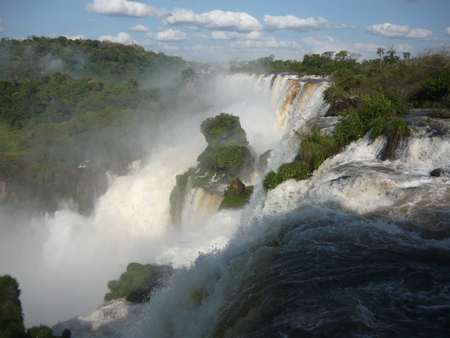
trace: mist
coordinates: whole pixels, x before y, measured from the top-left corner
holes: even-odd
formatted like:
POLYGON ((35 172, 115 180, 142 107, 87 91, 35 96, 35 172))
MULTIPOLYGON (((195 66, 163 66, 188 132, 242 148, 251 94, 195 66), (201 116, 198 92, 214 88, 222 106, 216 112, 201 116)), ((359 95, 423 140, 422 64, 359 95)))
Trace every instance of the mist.
POLYGON ((50 325, 79 316, 86 317, 102 303, 109 280, 118 279, 130 262, 168 264, 177 268, 188 267, 199 253, 223 248, 236 230, 241 212, 218 212, 211 218, 196 218, 184 228, 175 230, 170 222, 169 199, 177 175, 196 165, 198 156, 208 145, 200 131, 200 125, 203 120, 223 112, 240 116, 242 125, 253 148, 258 155, 272 148, 281 131, 273 128, 273 111, 269 97, 258 100, 249 76, 236 93, 236 84, 225 76, 210 83, 207 90, 197 94, 203 106, 185 104, 182 110, 173 112, 161 120, 142 121, 142 127, 137 136, 142 140, 146 155, 139 161, 130 164, 129 174, 120 176, 108 172, 110 184, 105 194, 96 200, 94 211, 90 216, 78 214, 77 206, 69 201, 61 201, 59 210, 51 215, 37 216, 7 217, 0 213, 1 230, 0 255, 7 258, 0 261, 0 272, 15 277, 19 283, 26 326, 50 325))

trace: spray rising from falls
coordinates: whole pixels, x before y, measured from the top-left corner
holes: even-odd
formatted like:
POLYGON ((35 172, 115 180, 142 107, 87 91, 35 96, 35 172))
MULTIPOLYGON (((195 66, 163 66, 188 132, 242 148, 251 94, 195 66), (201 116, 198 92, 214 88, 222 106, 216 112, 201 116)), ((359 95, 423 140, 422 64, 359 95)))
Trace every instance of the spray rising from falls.
MULTIPOLYGON (((265 173, 293 159, 299 147, 297 132, 306 126, 310 120, 325 115, 323 92, 329 84, 322 79, 280 75, 250 75, 238 74, 218 78, 208 87, 215 105, 196 120, 195 133, 186 132, 186 125, 160 141, 158 151, 152 152, 146 165, 132 174, 115 179, 107 193, 99 200, 94 218, 86 219, 66 209, 34 226, 44 230, 32 262, 25 270, 37 267, 52 277, 52 290, 58 286, 57 271, 69 274, 82 292, 77 293, 73 284, 61 292, 77 296, 87 293, 82 306, 60 320, 76 315, 82 316, 54 326, 57 333, 69 327, 74 337, 202 337, 351 336, 414 336, 418 331, 428 336, 448 336, 450 324, 450 263, 450 227, 449 220, 450 180, 445 173, 450 166, 450 138, 444 133, 422 127, 423 123, 410 122, 413 134, 395 159, 383 161, 379 159, 387 140, 364 138, 350 145, 341 153, 325 161, 307 181, 288 180, 266 194, 260 183, 265 173), (196 164, 196 158, 206 146, 197 129, 202 119, 224 112, 238 116, 252 148, 258 156, 272 150, 264 173, 256 171, 246 183, 256 185, 250 203, 241 211, 217 211, 221 196, 196 188, 187 190, 180 229, 171 226, 169 198, 177 176, 196 164), (101 302, 108 280, 116 279, 130 261, 171 264, 178 269, 168 286, 154 292, 149 303, 132 305, 119 300, 102 306, 90 316, 84 315, 101 302), (441 177, 431 177, 428 172, 443 167, 441 177), (88 271, 89 278, 83 279, 83 271, 88 271)), ((72 308, 72 303, 51 304, 40 298, 34 313, 41 307, 72 308)), ((29 285, 16 273, 24 294, 29 285)), ((50 290, 34 289, 32 293, 50 294, 50 290)), ((443 121, 431 121, 443 129, 448 128, 443 121)))

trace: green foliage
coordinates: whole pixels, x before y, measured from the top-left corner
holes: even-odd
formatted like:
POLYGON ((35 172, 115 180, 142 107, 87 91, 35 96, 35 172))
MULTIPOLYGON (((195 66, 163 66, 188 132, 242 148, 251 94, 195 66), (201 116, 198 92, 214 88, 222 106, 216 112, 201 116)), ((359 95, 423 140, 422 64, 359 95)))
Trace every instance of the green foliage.
POLYGON ((107 301, 118 298, 124 298, 130 302, 137 302, 141 303, 149 300, 151 291, 156 287, 161 285, 163 281, 162 280, 168 273, 172 274, 172 268, 168 266, 155 266, 148 264, 144 265, 137 263, 130 263, 127 267, 127 272, 122 273, 119 280, 113 280, 108 282, 108 287, 111 291, 105 295, 104 300, 107 301))
POLYGON ((27 330, 27 336, 33 338, 50 338, 55 337, 51 334, 53 334, 53 330, 49 327, 44 325, 39 325, 41 326, 36 326, 31 328, 27 330))
POLYGON ((267 174, 263 181, 263 186, 266 191, 274 188, 283 182, 290 179, 301 180, 306 179, 311 176, 312 172, 318 168, 327 158, 337 153, 339 149, 338 143, 336 141, 331 135, 322 135, 319 129, 313 128, 310 132, 300 135, 302 139, 301 145, 298 153, 293 162, 283 164, 278 168, 278 172, 276 173, 272 171, 267 174))
POLYGON ((20 292, 18 283, 15 279, 8 275, 0 276, 0 337, 11 338, 23 337, 25 333, 21 303, 19 299, 20 292))
MULTIPOLYGON (((125 298, 129 301, 137 301, 136 296, 140 290, 145 289, 146 283, 149 278, 153 272, 153 268, 150 264, 144 265, 137 263, 130 263, 127 267, 127 271, 121 275, 119 280, 113 280, 108 283, 108 287, 111 291, 105 295, 104 300, 107 301, 118 298, 125 298)), ((144 301, 149 295, 142 294, 141 297, 142 297, 141 301, 144 301)))
MULTIPOLYGON (((84 40, 71 40, 64 37, 53 38, 39 37, 32 37, 24 40, 0 39, 0 55, 4 55, 0 72, 0 80, 23 80, 28 79, 32 80, 58 72, 64 73, 76 77, 91 77, 117 85, 126 83, 128 79, 132 78, 146 85, 151 83, 152 79, 159 78, 165 78, 172 79, 187 67, 187 63, 180 58, 145 50, 141 47, 136 45, 125 45, 106 41, 102 42, 88 39, 84 40)), ((65 81, 64 76, 60 76, 58 80, 60 85, 65 81)))
POLYGON ((233 186, 229 189, 225 190, 224 197, 218 210, 231 209, 239 209, 243 207, 249 203, 250 198, 253 193, 254 187, 252 186, 246 186, 240 195, 237 195, 236 187, 233 186))
POLYGON ((210 147, 214 150, 220 147, 230 146, 235 145, 248 146, 248 143, 245 132, 242 128, 239 121, 239 117, 224 113, 222 113, 214 117, 208 118, 202 122, 200 129, 210 147))
POLYGON ((356 140, 363 136, 365 131, 365 127, 359 115, 355 109, 350 109, 344 113, 340 122, 335 126, 334 133, 334 137, 336 141, 339 145, 345 145, 348 143, 356 140))
POLYGON ((217 149, 216 154, 215 167, 216 165, 216 171, 223 173, 230 177, 237 176, 243 172, 247 167, 253 166, 253 158, 248 147, 235 145, 233 146, 221 147, 217 149))

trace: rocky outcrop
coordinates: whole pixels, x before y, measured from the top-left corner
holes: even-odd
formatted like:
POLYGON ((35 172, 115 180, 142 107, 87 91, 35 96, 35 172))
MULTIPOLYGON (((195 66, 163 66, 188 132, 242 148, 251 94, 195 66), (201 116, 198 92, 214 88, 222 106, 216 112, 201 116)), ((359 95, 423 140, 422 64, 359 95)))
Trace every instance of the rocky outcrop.
POLYGON ((450 175, 450 169, 436 168, 430 172, 430 176, 436 177, 440 177, 444 176, 449 177, 450 175))
POLYGON ((223 191, 223 186, 228 184, 237 177, 241 177, 244 179, 250 176, 254 169, 254 157, 245 133, 240 124, 239 117, 228 114, 222 113, 214 117, 209 118, 202 122, 200 129, 204 136, 208 144, 205 150, 198 157, 198 164, 196 168, 192 168, 182 175, 178 175, 176 179, 177 183, 172 191, 170 199, 171 205, 170 211, 172 223, 175 227, 179 227, 182 222, 181 216, 186 195, 189 189, 196 188, 200 188, 210 192, 219 191, 223 191))

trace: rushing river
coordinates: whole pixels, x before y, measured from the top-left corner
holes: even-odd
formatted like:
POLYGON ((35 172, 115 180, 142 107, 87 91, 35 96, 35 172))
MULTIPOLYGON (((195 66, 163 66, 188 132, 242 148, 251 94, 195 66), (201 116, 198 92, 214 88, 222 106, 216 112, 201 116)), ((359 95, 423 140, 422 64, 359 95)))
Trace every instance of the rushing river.
MULTIPOLYGON (((450 151, 449 122, 417 114, 406 119, 413 132, 391 160, 381 161, 379 156, 387 140, 366 137, 350 145, 341 153, 327 160, 305 181, 287 181, 266 194, 260 183, 265 172, 255 172, 252 183, 256 186, 250 204, 241 211, 216 211, 221 199, 200 190, 190 191, 181 229, 176 230, 170 225, 169 198, 176 176, 195 164, 196 156, 207 146, 196 127, 188 133, 183 128, 161 140, 161 146, 152 153, 146 165, 127 176, 113 179, 110 190, 99 200, 94 217, 87 219, 66 208, 54 216, 31 225, 45 235, 19 239, 34 248, 33 262, 20 266, 22 257, 18 257, 16 271, 7 272, 18 278, 24 297, 25 316, 35 316, 31 321, 43 320, 64 321, 53 328, 58 332, 65 328, 72 329, 72 337, 387 337, 450 337, 450 175, 450 151), (105 293, 108 279, 117 279, 130 261, 171 264, 178 270, 169 286, 155 293, 150 302, 142 305, 132 305, 119 301, 106 304, 94 311, 105 293), (53 313, 47 317, 38 317, 39 307, 49 312, 53 305, 53 313), (439 177, 429 176, 436 167, 444 169, 439 177), (37 267, 41 273, 34 280, 28 275, 37 267), (45 286, 46 277, 64 275, 45 286), (54 289, 63 290, 51 296, 54 289), (43 294, 36 301, 36 293, 43 294)), ((280 164, 292 160, 300 144, 296 133, 313 119, 325 125, 334 118, 324 118, 323 92, 329 84, 326 80, 312 77, 300 78, 288 75, 241 75, 220 77, 211 89, 216 105, 194 122, 198 125, 202 118, 224 112, 239 116, 251 145, 258 155, 272 149, 267 170, 276 170, 280 164)))

